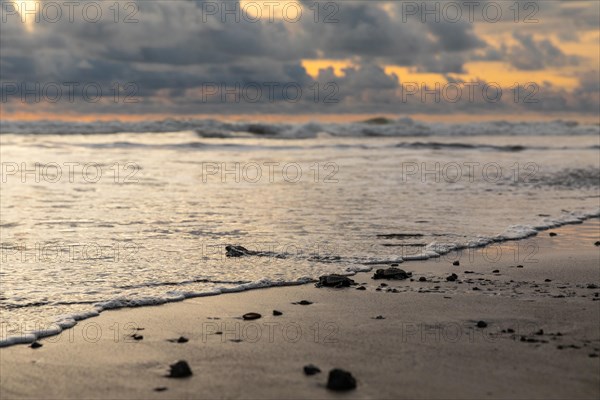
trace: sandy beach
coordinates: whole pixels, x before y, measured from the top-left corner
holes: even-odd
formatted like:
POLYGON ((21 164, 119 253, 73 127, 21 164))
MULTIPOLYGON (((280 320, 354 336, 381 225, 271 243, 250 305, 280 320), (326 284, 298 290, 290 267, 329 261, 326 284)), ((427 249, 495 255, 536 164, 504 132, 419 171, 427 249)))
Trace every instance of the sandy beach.
POLYGON ((599 272, 600 250, 592 238, 598 233, 598 219, 579 225, 565 226, 528 239, 499 245, 493 251, 501 257, 491 258, 490 248, 424 261, 406 262, 399 267, 414 274, 412 280, 372 280, 373 271, 352 276, 359 285, 347 288, 317 288, 313 285, 273 288, 192 299, 160 306, 107 311, 56 336, 40 340, 41 347, 34 349, 24 344, 1 349, 1 398, 26 398, 144 398, 155 399, 272 398, 522 398, 597 398, 600 393, 600 322, 599 272), (357 381, 357 389, 341 393, 326 389, 328 372, 335 367, 349 371, 357 381), (185 359, 194 374, 186 378, 168 378, 169 365, 185 359), (312 363, 322 371, 308 377, 302 368, 312 363), (245 322, 241 316, 249 312, 261 313, 261 318, 245 322), (515 258, 515 249, 533 249, 527 251, 515 258), (454 281, 445 280, 453 272, 459 277, 454 281), (294 304, 303 300, 313 303, 308 305, 294 304), (176 343, 181 336, 189 341, 176 343))
POLYGON ((600 399, 600 1, 340 1, 294 0, 96 1, 0 0, 0 399, 600 399))

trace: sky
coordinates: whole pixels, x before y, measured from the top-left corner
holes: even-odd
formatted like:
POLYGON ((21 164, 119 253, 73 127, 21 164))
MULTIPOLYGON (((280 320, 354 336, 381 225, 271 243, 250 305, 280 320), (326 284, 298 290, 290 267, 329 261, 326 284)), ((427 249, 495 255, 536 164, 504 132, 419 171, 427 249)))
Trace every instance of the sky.
POLYGON ((8 120, 53 119, 81 120, 110 119, 130 120, 203 116, 278 115, 287 116, 380 115, 419 115, 450 119, 462 115, 472 118, 500 118, 509 116, 530 119, 564 116, 598 119, 600 103, 600 1, 493 1, 489 0, 423 1, 251 1, 171 1, 0 1, 0 118, 8 120))

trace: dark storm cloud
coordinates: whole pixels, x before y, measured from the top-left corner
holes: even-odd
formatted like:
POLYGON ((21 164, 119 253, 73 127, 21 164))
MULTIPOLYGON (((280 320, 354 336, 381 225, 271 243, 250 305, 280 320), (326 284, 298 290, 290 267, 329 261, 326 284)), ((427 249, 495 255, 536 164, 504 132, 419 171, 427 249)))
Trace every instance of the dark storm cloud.
MULTIPOLYGON (((531 33, 514 33, 517 46, 491 45, 475 29, 476 25, 467 21, 423 21, 417 16, 403 19, 402 2, 377 2, 353 1, 332 3, 338 6, 328 23, 324 19, 329 14, 322 9, 324 3, 304 0, 304 16, 296 22, 282 20, 250 22, 242 17, 238 23, 230 16, 224 22, 220 13, 205 13, 208 3, 222 8, 225 2, 198 1, 151 1, 137 2, 139 8, 133 17, 137 22, 125 23, 123 9, 117 22, 113 21, 108 2, 104 3, 104 18, 91 24, 78 14, 72 24, 64 18, 54 24, 43 19, 30 31, 12 15, 2 22, 0 38, 0 82, 97 82, 106 88, 115 82, 134 82, 139 90, 135 93, 145 101, 132 112, 196 112, 197 94, 207 84, 216 83, 230 86, 269 82, 295 83, 306 89, 316 83, 335 82, 339 90, 340 104, 325 107, 306 102, 301 112, 328 110, 362 112, 373 105, 397 103, 402 76, 389 75, 384 72, 384 65, 411 66, 415 71, 447 75, 465 72, 465 63, 476 60, 507 61, 518 69, 529 70, 579 65, 582 59, 565 54, 551 40, 535 38, 531 33), (315 80, 302 68, 302 59, 351 60, 357 67, 346 69, 343 77, 336 76, 331 69, 324 69, 315 80), (316 23, 313 10, 320 7, 322 11, 316 23)), ((597 27, 585 8, 575 7, 568 10, 573 19, 568 26, 597 27)), ((596 81, 587 77, 578 93, 594 93, 596 81)), ((554 4, 547 8, 553 12, 561 11, 560 5, 554 4)), ((293 105, 284 104, 290 112, 298 112, 293 105)), ((440 111, 445 106, 434 104, 431 108, 440 111)), ((236 6, 234 2, 227 2, 228 7, 236 6)), ((257 105, 247 104, 248 111, 257 105)), ((555 97, 566 97, 560 92, 555 97)))
POLYGON ((578 65, 580 58, 575 56, 569 56, 565 54, 548 39, 535 40, 532 35, 526 34, 515 33, 514 38, 518 41, 518 45, 513 46, 505 50, 508 58, 512 65, 523 70, 538 70, 550 67, 561 67, 571 65, 578 65))
POLYGON ((473 30, 473 25, 466 22, 453 23, 445 21, 424 23, 415 18, 403 20, 400 15, 402 12, 400 3, 386 3, 394 8, 395 13, 391 14, 380 7, 375 7, 367 2, 340 3, 340 8, 336 16, 341 23, 335 24, 319 24, 313 28, 315 43, 329 58, 344 58, 354 57, 370 62, 374 60, 387 64, 418 67, 422 70, 436 72, 440 70, 440 62, 430 56, 434 53, 443 56, 454 53, 451 72, 460 71, 467 60, 469 51, 485 46, 485 42, 476 36, 473 30))

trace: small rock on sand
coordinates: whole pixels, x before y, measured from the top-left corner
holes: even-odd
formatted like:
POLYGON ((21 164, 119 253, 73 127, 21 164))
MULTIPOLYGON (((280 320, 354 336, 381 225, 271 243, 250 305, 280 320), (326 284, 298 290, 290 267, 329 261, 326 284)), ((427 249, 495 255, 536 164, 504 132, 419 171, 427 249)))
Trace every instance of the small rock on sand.
POLYGON ((428 280, 424 277, 420 277, 419 280, 419 282, 425 282, 428 280))
POLYGON ((305 375, 311 376, 321 372, 321 370, 316 366, 312 364, 310 364, 303 367, 303 368, 305 375))
POLYGON ((167 387, 157 387, 153 389, 155 390, 153 391, 159 392, 166 391, 167 389, 167 387))
POLYGON ((549 232, 549 236, 552 237, 558 236, 557 235, 557 233, 553 232, 549 232))
POLYGON ((179 361, 174 364, 170 365, 170 372, 168 376, 168 377, 175 378, 183 378, 188 377, 192 375, 192 372, 190 367, 186 361, 179 361))
POLYGON ((186 343, 190 340, 183 336, 178 337, 180 338, 174 339, 170 339, 167 341, 174 343, 186 343))
POLYGON ((364 286, 360 286, 355 289, 357 290, 366 290, 366 287, 364 286))
POLYGON ((452 282, 457 280, 458 278, 458 276, 454 273, 452 274, 446 278, 447 281, 452 282))
POLYGON ((245 320, 254 320, 258 319, 262 317, 261 314, 253 312, 251 312, 243 315, 242 318, 245 320))
POLYGON ((338 391, 345 391, 352 390, 356 388, 356 380, 350 372, 345 371, 341 369, 332 369, 329 373, 327 388, 331 390, 338 391))
POLYGON ((455 266, 459 266, 460 264, 460 262, 458 261, 454 261, 452 265, 455 266))
POLYGON ((487 323, 484 321, 481 320, 477 322, 477 327, 479 328, 483 328, 487 327, 487 323))
POLYGON ((600 241, 597 241, 593 244, 596 246, 600 246, 600 241))
POLYGON ((280 316, 284 314, 282 312, 277 310, 273 310, 273 316, 280 316))
POLYGON ((313 304, 313 302, 306 300, 300 300, 302 301, 292 303, 292 304, 299 305, 309 305, 313 304))
POLYGON ((496 270, 491 271, 494 273, 499 273, 500 272, 497 268, 496 270))

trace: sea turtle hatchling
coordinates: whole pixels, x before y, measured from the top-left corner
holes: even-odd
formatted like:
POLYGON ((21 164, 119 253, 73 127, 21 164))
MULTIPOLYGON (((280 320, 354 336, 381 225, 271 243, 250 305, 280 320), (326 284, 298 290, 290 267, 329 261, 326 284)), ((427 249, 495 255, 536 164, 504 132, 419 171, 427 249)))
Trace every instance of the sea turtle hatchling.
POLYGON ((337 288, 348 287, 354 285, 356 285, 355 281, 345 276, 333 274, 331 275, 324 275, 319 278, 319 282, 314 285, 317 287, 332 287, 337 288))

